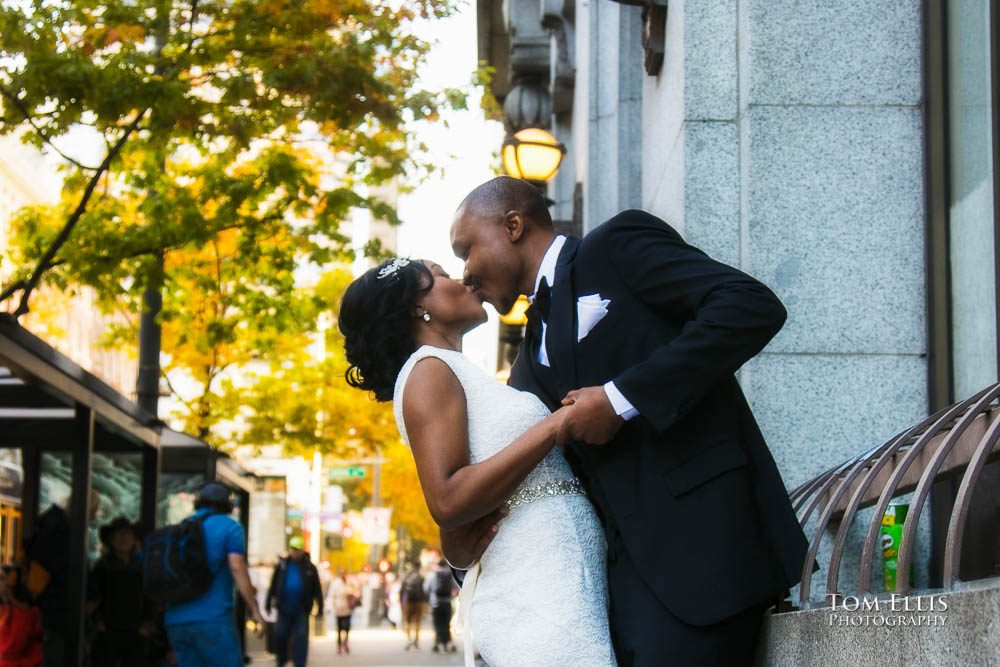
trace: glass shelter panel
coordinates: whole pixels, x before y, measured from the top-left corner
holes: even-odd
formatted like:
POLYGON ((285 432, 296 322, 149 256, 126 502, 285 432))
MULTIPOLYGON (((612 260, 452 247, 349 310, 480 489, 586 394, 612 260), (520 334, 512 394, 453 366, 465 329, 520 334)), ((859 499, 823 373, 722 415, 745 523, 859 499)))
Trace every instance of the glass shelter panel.
POLYGON ((949 220, 954 393, 956 400, 963 399, 997 380, 997 303, 994 180, 993 91, 991 78, 990 2, 986 0, 953 0, 947 3, 948 132, 949 156, 949 220))

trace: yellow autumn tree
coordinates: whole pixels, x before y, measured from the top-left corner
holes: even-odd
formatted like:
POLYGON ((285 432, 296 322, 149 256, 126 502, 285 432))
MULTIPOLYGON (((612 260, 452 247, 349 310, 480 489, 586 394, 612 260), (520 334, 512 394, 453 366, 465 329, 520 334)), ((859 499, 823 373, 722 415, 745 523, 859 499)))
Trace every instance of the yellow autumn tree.
MULTIPOLYGON (((411 453, 400 440, 390 403, 377 403, 365 393, 349 386, 344 378, 348 365, 344 352, 343 339, 334 319, 343 293, 352 278, 350 271, 339 270, 327 273, 312 292, 311 306, 321 309, 319 319, 327 322, 320 336, 314 336, 309 344, 300 341, 240 385, 230 380, 221 381, 216 410, 240 422, 241 428, 234 436, 234 444, 258 447, 279 443, 287 455, 312 455, 314 450, 337 459, 350 460, 380 456, 386 460, 381 470, 381 499, 383 506, 393 507, 393 526, 402 526, 410 538, 423 544, 437 545, 437 529, 426 507, 411 453)), ((370 504, 373 492, 371 475, 357 482, 344 484, 350 506, 359 509, 370 504)))

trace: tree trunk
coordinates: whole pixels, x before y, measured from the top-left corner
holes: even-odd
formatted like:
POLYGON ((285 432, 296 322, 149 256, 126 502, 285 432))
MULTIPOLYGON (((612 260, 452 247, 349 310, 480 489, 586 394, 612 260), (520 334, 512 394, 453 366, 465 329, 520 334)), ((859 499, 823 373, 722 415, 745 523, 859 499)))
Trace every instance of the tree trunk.
MULTIPOLYGON (((160 377, 161 329, 158 319, 162 309, 162 293, 164 282, 164 248, 155 253, 147 278, 147 282, 143 297, 143 311, 141 316, 139 332, 139 365, 136 392, 139 406, 154 416, 158 418, 158 408, 160 377)), ((157 57, 161 54, 169 39, 170 21, 170 1, 157 3, 157 21, 154 31, 157 57)), ((161 145, 159 158, 161 170, 166 169, 166 156, 161 145)), ((158 194, 152 190, 147 196, 155 198, 158 194)), ((192 7, 192 22, 194 20, 195 3, 192 7)), ((153 225, 161 221, 152 220, 153 225)))
POLYGON ((139 365, 136 392, 139 406, 154 416, 158 415, 158 407, 160 376, 161 329, 158 320, 162 307, 162 291, 164 279, 164 259, 162 251, 155 254, 153 265, 149 273, 143 299, 144 305, 139 328, 139 365))

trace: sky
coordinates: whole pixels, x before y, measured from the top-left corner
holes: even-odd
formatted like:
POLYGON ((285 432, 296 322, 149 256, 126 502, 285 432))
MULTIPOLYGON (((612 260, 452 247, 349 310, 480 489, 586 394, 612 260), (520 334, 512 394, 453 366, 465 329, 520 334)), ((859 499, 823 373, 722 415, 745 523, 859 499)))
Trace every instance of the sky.
MULTIPOLYGON (((399 204, 399 212, 403 222, 398 239, 399 255, 434 260, 455 277, 462 276, 462 263, 452 253, 449 241, 449 229, 455 208, 472 188, 496 175, 493 169, 503 138, 503 127, 499 122, 485 120, 477 95, 470 98, 468 110, 449 113, 444 118, 447 123, 424 124, 418 130, 418 138, 429 146, 431 161, 443 170, 402 198, 399 204)), ((455 15, 447 19, 428 22, 420 36, 436 42, 421 77, 423 86, 430 89, 449 87, 468 87, 478 63, 476 33, 475 3, 466 0, 455 15)), ((492 373, 496 364, 497 320, 495 311, 487 305, 491 321, 465 337, 464 352, 478 364, 492 373)))

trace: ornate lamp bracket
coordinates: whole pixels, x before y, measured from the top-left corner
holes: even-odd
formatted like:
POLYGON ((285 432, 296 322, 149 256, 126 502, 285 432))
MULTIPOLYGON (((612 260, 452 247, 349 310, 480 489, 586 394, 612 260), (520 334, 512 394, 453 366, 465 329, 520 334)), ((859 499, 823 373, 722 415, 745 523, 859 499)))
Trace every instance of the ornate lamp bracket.
POLYGON ((611 0, 625 5, 641 6, 643 27, 642 41, 645 54, 644 63, 646 73, 651 76, 657 76, 660 72, 664 61, 668 0, 611 0))

